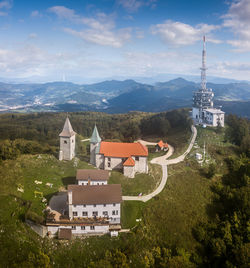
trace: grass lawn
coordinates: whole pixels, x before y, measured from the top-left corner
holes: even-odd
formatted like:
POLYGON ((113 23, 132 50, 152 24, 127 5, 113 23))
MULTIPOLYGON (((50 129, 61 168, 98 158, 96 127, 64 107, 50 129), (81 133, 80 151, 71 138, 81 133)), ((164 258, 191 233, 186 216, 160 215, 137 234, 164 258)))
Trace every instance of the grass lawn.
POLYGON ((144 202, 136 201, 123 201, 122 204, 121 208, 121 212, 122 228, 131 228, 137 225, 136 219, 141 219, 142 217, 142 213, 144 206, 145 208, 145 204, 144 202))
POLYGON ((42 210, 46 207, 45 203, 41 202, 42 198, 41 196, 35 197, 34 191, 41 192, 48 202, 52 195, 61 190, 64 190, 68 184, 75 184, 76 169, 81 168, 89 168, 93 167, 82 161, 60 161, 51 155, 23 155, 15 160, 9 160, 2 162, 0 172, 1 184, 0 195, 13 195, 27 201, 30 201, 30 209, 38 215, 42 215, 42 210), (18 186, 19 187, 23 188, 24 192, 17 191, 18 186), (50 183, 54 185, 51 188, 45 184, 50 183), (40 184, 36 184, 35 181, 43 182, 40 184))
POLYGON ((125 195, 133 195, 138 196, 141 192, 144 196, 145 195, 151 192, 157 187, 160 182, 162 175, 162 171, 160 166, 159 165, 155 165, 149 164, 149 173, 147 174, 138 174, 133 178, 129 178, 124 176, 121 172, 117 171, 112 171, 109 180, 109 184, 121 184, 122 186, 122 194, 125 195))
POLYGON ((166 154, 168 153, 164 151, 160 151, 156 152, 153 150, 155 150, 155 146, 147 146, 149 150, 148 161, 149 162, 154 158, 162 156, 166 154), (152 151, 154 152, 151 152, 152 151))
POLYGON ((200 148, 193 148, 191 152, 187 157, 185 161, 175 165, 168 165, 168 181, 163 191, 147 203, 143 212, 144 228, 150 232, 155 239, 163 240, 168 246, 175 246, 189 250, 193 250, 198 245, 192 234, 192 229, 201 221, 206 221, 211 217, 215 217, 215 213, 212 209, 211 203, 213 198, 213 194, 211 187, 215 180, 220 180, 222 175, 227 171, 227 167, 225 163, 225 158, 236 153, 236 148, 231 144, 224 142, 224 133, 217 133, 215 129, 197 127, 198 133, 196 143, 200 148), (215 163, 216 167, 216 175, 211 179, 207 179, 204 175, 205 166, 201 167, 195 159, 195 153, 197 149, 202 148, 205 140, 207 159, 211 162, 215 163))
POLYGON ((147 203, 147 205, 143 214, 144 216, 145 225, 156 239, 164 240, 167 245, 172 246, 176 245, 181 248, 192 249, 197 245, 192 235, 192 228, 200 221, 208 219, 209 207, 213 195, 210 188, 212 181, 202 177, 195 167, 190 162, 188 167, 187 162, 183 162, 169 167, 169 175, 167 184, 162 192, 147 203))
POLYGON ((173 154, 168 158, 171 159, 172 159, 177 157, 183 154, 186 150, 187 149, 191 139, 191 135, 192 135, 191 129, 186 130, 188 131, 182 132, 174 133, 171 135, 169 137, 168 143, 174 147, 174 150, 173 154))

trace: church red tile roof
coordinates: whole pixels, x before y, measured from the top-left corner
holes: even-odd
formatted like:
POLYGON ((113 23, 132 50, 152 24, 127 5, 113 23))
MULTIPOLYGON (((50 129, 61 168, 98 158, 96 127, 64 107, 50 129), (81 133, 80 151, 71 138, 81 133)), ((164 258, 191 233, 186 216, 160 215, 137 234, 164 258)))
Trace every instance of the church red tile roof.
POLYGON ((134 166, 135 164, 135 162, 133 158, 129 157, 123 164, 123 166, 134 166))
POLYGON ((117 157, 121 158, 135 156, 148 156, 148 151, 147 147, 138 142, 139 143, 129 143, 109 142, 101 142, 100 150, 100 154, 103 154, 104 156, 111 157, 117 157))

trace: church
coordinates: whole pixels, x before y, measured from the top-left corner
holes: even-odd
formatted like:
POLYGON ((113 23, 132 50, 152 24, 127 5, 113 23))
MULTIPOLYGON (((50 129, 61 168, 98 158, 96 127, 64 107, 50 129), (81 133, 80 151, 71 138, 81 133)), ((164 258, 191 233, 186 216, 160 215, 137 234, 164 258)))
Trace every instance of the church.
MULTIPOLYGON (((108 170, 122 170, 124 175, 130 178, 134 178, 136 173, 148 173, 148 162, 147 164, 148 151, 147 147, 138 142, 134 143, 108 142, 102 141, 98 132, 96 125, 95 126, 92 135, 90 139, 90 163, 99 169, 108 170)), ((59 135, 60 139, 60 143, 59 160, 72 160, 75 156, 75 139, 76 131, 75 133, 67 116, 62 132, 59 135)))
POLYGON ((100 169, 109 170, 117 169, 122 170, 124 175, 130 178, 134 178, 136 173, 148 173, 148 162, 147 164, 148 151, 147 147, 138 142, 134 143, 108 142, 102 141, 100 137, 96 126, 95 125, 90 141, 90 163, 100 169))

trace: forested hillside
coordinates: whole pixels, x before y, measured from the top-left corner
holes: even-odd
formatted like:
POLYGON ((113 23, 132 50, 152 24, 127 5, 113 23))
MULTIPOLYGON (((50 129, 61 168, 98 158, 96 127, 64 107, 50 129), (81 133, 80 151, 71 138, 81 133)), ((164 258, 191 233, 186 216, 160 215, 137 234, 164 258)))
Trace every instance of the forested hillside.
MULTIPOLYGON (((100 134, 103 139, 114 139, 122 141, 132 142, 139 138, 151 135, 164 138, 175 145, 175 139, 176 133, 187 137, 190 131, 190 126, 191 122, 188 116, 188 110, 183 109, 176 111, 172 111, 155 114, 137 112, 125 114, 111 114, 92 112, 68 113, 73 129, 82 137, 87 138, 91 136, 95 123, 97 126, 100 134)), ((58 136, 62 129, 67 115, 66 113, 34 113, 32 114, 4 114, 0 115, 0 159, 7 159, 15 158, 20 153, 52 153, 57 154, 59 147, 59 138, 58 136)))

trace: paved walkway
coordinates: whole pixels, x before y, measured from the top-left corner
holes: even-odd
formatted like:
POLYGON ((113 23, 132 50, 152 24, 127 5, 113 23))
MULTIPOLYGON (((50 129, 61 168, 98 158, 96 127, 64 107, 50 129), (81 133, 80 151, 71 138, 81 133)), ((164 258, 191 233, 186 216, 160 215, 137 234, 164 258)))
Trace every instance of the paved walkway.
POLYGON ((187 150, 180 156, 174 159, 168 160, 166 159, 171 156, 173 152, 173 147, 171 146, 167 154, 163 156, 155 158, 151 160, 151 163, 158 164, 160 164, 162 168, 162 179, 160 184, 156 189, 156 190, 149 194, 144 196, 123 196, 122 199, 128 201, 139 201, 146 202, 152 198, 160 193, 163 189, 164 188, 167 181, 168 176, 167 171, 167 165, 171 164, 175 164, 180 162, 184 160, 186 156, 191 150, 194 144, 197 135, 197 131, 195 127, 193 126, 191 127, 192 131, 192 138, 189 145, 187 150))
POLYGON ((85 139, 81 140, 81 142, 90 141, 90 138, 85 139))

